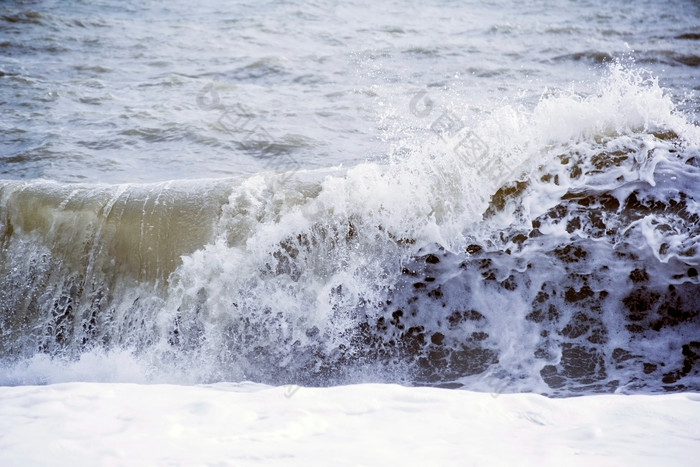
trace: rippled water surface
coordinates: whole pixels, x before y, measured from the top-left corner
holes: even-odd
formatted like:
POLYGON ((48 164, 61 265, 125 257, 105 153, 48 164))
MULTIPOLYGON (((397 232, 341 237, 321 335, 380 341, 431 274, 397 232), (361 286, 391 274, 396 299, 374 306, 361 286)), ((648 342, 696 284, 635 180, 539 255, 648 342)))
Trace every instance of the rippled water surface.
POLYGON ((387 153, 386 114, 407 114, 411 95, 426 87, 444 105, 452 105, 463 119, 488 111, 502 101, 532 105, 545 91, 571 88, 587 93, 606 62, 624 56, 653 71, 683 109, 697 115, 700 5, 690 1, 656 2, 520 2, 366 2, 204 1, 195 5, 185 1, 159 2, 17 1, 0 4, 0 112, 4 137, 0 154, 0 177, 15 179, 46 178, 59 181, 128 182, 230 176, 269 170, 328 167, 384 157, 387 153))

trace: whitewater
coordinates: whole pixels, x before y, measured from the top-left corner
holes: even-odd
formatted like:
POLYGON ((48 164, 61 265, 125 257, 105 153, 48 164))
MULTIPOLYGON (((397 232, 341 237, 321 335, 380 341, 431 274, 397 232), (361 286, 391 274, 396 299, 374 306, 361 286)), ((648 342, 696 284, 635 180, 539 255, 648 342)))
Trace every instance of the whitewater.
POLYGON ((647 1, 631 12, 621 4, 532 5, 431 2, 420 8, 396 1, 383 4, 317 2, 304 8, 288 2, 230 3, 209 0, 196 9, 180 1, 89 5, 80 2, 2 5, 0 69, 3 145, 0 155, 0 465, 377 465, 391 463, 450 465, 622 465, 694 465, 700 445, 700 274, 700 145, 696 3, 674 2, 665 8, 647 1))

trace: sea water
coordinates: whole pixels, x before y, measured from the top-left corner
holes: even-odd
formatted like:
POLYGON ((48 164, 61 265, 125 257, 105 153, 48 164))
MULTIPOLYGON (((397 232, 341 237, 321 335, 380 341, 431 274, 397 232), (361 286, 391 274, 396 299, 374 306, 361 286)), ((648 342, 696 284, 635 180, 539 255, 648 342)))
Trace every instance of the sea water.
POLYGON ((362 2, 293 2, 13 2, 0 5, 0 245, 0 383, 7 385, 67 381, 212 383, 221 381, 324 386, 368 382, 455 387, 493 392, 533 392, 550 395, 626 392, 697 391, 700 387, 700 206, 699 7, 697 2, 449 2, 362 2))

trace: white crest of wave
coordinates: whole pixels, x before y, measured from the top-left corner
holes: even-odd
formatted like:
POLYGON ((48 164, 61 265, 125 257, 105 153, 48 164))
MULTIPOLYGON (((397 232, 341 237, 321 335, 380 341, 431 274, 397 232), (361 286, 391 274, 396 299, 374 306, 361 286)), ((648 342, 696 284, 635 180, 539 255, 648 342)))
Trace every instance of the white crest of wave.
MULTIPOLYGON (((338 331, 353 325, 355 311, 359 306, 371 314, 371 303, 379 303, 396 281, 401 264, 426 245, 437 244, 454 251, 463 250, 468 229, 480 221, 492 195, 504 184, 552 160, 565 147, 590 139, 670 129, 697 142, 697 129, 675 112, 672 100, 648 73, 616 63, 596 85, 596 91, 588 95, 562 91, 543 97, 531 111, 510 105, 501 106, 477 122, 472 130, 488 147, 481 161, 470 160, 437 135, 419 131, 420 139, 408 127, 393 156, 384 162, 367 162, 343 171, 339 168, 322 176, 302 172, 283 185, 275 174, 260 174, 250 178, 233 191, 216 225, 217 240, 191 255, 184 257, 182 266, 173 274, 170 310, 191 308, 197 302, 211 326, 256 310, 279 310, 298 326, 283 331, 304 342, 303 330, 315 326, 337 336, 338 331)), ((171 323, 171 315, 162 324, 171 323)))

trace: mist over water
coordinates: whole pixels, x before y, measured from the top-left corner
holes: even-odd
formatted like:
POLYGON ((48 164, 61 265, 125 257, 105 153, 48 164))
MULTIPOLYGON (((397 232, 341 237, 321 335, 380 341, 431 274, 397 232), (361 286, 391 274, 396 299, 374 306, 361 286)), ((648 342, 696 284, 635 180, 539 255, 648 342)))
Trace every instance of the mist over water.
POLYGON ((649 392, 700 389, 700 244, 697 13, 694 2, 623 4, 574 3, 538 4, 432 2, 419 8, 400 3, 320 2, 304 7, 285 2, 245 4, 210 1, 196 8, 184 3, 133 3, 33 2, 0 6, 0 73, 4 142, 0 157, 0 384, 85 380, 205 382, 251 380, 262 383, 324 385, 372 381, 565 395, 598 392, 649 392))

